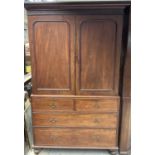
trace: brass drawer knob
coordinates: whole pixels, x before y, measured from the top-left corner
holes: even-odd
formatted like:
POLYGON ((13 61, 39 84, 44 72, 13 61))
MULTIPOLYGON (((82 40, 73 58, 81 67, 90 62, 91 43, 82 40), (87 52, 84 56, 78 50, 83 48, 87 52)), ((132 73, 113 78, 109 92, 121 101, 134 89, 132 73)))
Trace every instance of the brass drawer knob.
POLYGON ((52 123, 56 123, 56 119, 52 118, 54 119, 50 119, 49 122, 52 123))
POLYGON ((50 136, 50 140, 54 142, 55 141, 57 140, 57 137, 55 136, 50 136))
POLYGON ((96 101, 94 107, 94 108, 99 109, 100 107, 99 103, 100 102, 96 101))
POLYGON ((96 135, 94 135, 93 138, 94 141, 99 142, 101 141, 100 136, 96 135))
POLYGON ((95 118, 94 121, 94 123, 98 124, 99 122, 100 124, 100 120, 97 118, 95 118))
POLYGON ((49 106, 53 109, 57 108, 56 107, 55 103, 53 101, 49 106))

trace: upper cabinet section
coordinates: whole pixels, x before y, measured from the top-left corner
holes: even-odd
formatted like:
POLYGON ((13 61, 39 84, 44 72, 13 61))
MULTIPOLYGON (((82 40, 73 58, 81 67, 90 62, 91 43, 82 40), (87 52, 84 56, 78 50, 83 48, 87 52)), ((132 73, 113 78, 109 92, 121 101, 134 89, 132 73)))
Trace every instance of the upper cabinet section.
POLYGON ((30 33, 31 31, 30 37, 32 50, 31 52, 33 60, 33 65, 32 67, 34 80, 33 83, 33 88, 35 92, 40 93, 64 94, 74 94, 74 68, 74 52, 75 54, 74 47, 74 19, 73 17, 63 16, 47 16, 33 17, 29 17, 31 23, 29 23, 30 33))
POLYGON ((122 48, 122 42, 124 18, 128 13, 130 5, 129 1, 124 2, 120 1, 113 2, 111 1, 106 1, 104 2, 64 2, 42 3, 25 3, 25 7, 28 12, 28 20, 29 36, 30 48, 32 59, 32 81, 33 87, 32 92, 33 94, 68 95, 96 95, 119 96, 119 88, 121 56, 122 48))
POLYGON ((83 95, 117 95, 119 87, 119 77, 120 61, 121 47, 122 25, 122 16, 78 16, 76 17, 77 39, 76 37, 77 45, 76 49, 78 53, 79 59, 77 65, 77 85, 76 83, 77 89, 77 93, 83 95))

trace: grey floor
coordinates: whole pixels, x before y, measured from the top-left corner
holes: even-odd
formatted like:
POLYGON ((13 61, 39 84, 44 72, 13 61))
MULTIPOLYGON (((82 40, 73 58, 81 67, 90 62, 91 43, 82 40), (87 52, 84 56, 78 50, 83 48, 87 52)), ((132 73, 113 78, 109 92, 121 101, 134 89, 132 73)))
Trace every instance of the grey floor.
MULTIPOLYGON (((38 154, 41 155, 109 155, 111 154, 107 152, 102 150, 55 150, 57 149, 53 150, 51 149, 47 149, 45 150, 40 150, 42 151, 38 154)), ((29 155, 35 155, 33 151, 34 150, 28 150, 30 151, 26 154, 29 155)))

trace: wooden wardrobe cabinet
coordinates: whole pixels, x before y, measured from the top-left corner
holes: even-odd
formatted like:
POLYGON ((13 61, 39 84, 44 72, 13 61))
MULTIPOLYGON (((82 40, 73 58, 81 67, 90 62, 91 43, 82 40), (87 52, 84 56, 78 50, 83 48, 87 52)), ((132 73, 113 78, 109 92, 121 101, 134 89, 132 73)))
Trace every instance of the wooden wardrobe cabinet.
MULTIPOLYGON (((120 152, 126 154, 129 149, 129 141, 130 137, 129 124, 129 116, 125 114, 130 112, 129 108, 125 108, 126 101, 123 97, 123 90, 130 87, 124 88, 124 84, 126 72, 130 72, 130 69, 125 66, 127 60, 127 44, 129 24, 130 1, 120 2, 105 1, 107 2, 79 2, 25 3, 25 7, 28 12, 28 21, 29 39, 32 62, 32 118, 33 126, 34 148, 73 148, 96 149, 108 149, 112 151, 116 151, 120 149, 120 152), (127 129, 124 128, 127 124, 127 129)), ((127 95, 128 99, 131 97, 127 95)))

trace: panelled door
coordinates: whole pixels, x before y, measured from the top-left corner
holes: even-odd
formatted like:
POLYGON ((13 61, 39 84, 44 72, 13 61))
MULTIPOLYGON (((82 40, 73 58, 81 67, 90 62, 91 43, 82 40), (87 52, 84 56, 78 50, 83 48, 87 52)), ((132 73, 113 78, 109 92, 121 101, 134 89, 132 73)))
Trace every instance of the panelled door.
POLYGON ((76 16, 76 55, 77 60, 76 67, 76 94, 85 95, 118 95, 119 77, 120 60, 121 48, 122 26, 122 16, 116 15, 93 15, 89 16, 89 15, 82 16, 78 15, 80 16, 76 16))
POLYGON ((43 15, 41 16, 29 16, 29 39, 31 51, 32 59, 32 67, 33 93, 40 94, 61 94, 94 95, 118 95, 119 78, 120 60, 121 48, 122 26, 122 15, 76 15, 78 16, 70 15, 43 15))
POLYGON ((41 16, 29 16, 29 21, 30 45, 32 57, 32 67, 33 89, 33 93, 50 94, 75 94, 75 48, 74 44, 75 42, 75 16, 59 15, 43 15, 41 16))

